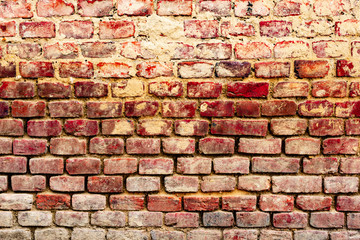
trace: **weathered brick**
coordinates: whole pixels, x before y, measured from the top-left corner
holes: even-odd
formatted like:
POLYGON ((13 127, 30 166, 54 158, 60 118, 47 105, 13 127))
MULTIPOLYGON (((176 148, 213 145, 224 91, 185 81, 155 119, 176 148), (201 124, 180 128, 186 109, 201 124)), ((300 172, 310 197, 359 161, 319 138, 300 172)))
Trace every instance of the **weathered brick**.
POLYGON ((186 193, 193 192, 197 192, 199 188, 199 181, 198 177, 186 176, 168 176, 170 177, 165 177, 165 188, 167 192, 188 192, 186 193))
POLYGON ((127 101, 129 102, 125 102, 125 115, 129 117, 149 116, 153 116, 156 115, 157 112, 159 107, 159 103, 156 101, 127 101))
MULTIPOLYGON (((98 71, 97 74, 99 77, 108 78, 129 78, 130 76, 129 72, 130 68, 130 66, 124 63, 116 62, 106 63, 108 62, 101 62, 97 64, 98 71)), ((112 90, 113 92, 115 91, 113 90, 112 90)))
POLYGON ((266 58, 270 58, 272 55, 272 50, 268 44, 264 42, 250 42, 248 43, 236 43, 234 51, 235 51, 235 55, 237 59, 251 59, 266 58))
POLYGON ((47 22, 43 21, 45 22, 23 22, 19 24, 19 33, 22 38, 54 38, 56 34, 55 31, 55 24, 52 22, 47 22))
POLYGON ((66 168, 67 172, 71 175, 86 174, 99 174, 100 172, 101 163, 100 159, 96 158, 68 158, 66 161, 66 168))
POLYGON ((261 0, 250 1, 246 0, 236 0, 234 8, 235 16, 239 17, 252 16, 267 16, 270 14, 270 10, 272 6, 269 2, 261 0))
POLYGON ((141 136, 152 136, 161 135, 168 136, 171 134, 172 130, 172 121, 168 120, 161 120, 154 119, 152 120, 139 120, 139 121, 137 125, 137 134, 141 136))
POLYGON ((169 213, 165 214, 165 225, 171 226, 177 228, 181 228, 198 227, 199 225, 199 215, 198 213, 178 212, 176 213, 169 213))
POLYGON ((232 213, 226 212, 219 211, 215 212, 207 212, 203 213, 203 222, 204 226, 209 227, 228 227, 233 225, 234 223, 234 218, 232 213))
POLYGON ((105 240, 105 234, 106 234, 104 229, 100 229, 82 228, 74 228, 72 232, 71 239, 76 240, 90 239, 94 239, 105 240))
POLYGON ((300 137, 298 138, 289 138, 285 140, 285 150, 286 154, 307 155, 316 155, 320 153, 320 146, 321 142, 320 139, 310 138, 304 138, 300 137))
POLYGON ((94 31, 94 25, 92 21, 62 21, 59 25, 59 32, 60 36, 65 38, 84 39, 88 39, 93 37, 94 31))
POLYGON ((308 96, 309 88, 309 84, 306 82, 279 82, 274 86, 273 91, 273 97, 277 98, 294 97, 306 97, 308 96))
POLYGON ((37 228, 34 233, 35 239, 40 240, 56 240, 54 239, 62 240, 66 240, 69 238, 69 234, 66 228, 57 228, 37 228))
POLYGON ((119 138, 102 138, 98 137, 96 138, 92 138, 90 141, 89 148, 89 152, 91 153, 100 154, 104 154, 108 155, 113 154, 122 154, 124 151, 124 143, 123 139, 119 138))
POLYGON ((86 141, 84 140, 79 139, 75 138, 52 138, 50 141, 50 153, 54 154, 55 155, 82 155, 86 153, 86 141))
MULTIPOLYGON (((73 59, 79 56, 79 49, 77 44, 69 42, 70 43, 62 43, 46 44, 43 46, 44 58, 49 59, 73 59)), ((62 93, 57 93, 60 94, 62 93)))
POLYGON ((344 81, 314 81, 312 85, 312 95, 315 97, 340 97, 338 98, 345 97, 347 94, 347 83, 344 81))
POLYGON ((347 42, 342 40, 335 41, 331 40, 329 41, 323 40, 325 41, 321 41, 313 42, 312 45, 313 51, 319 59, 320 58, 337 58, 346 56, 348 54, 346 50, 343 50, 348 48, 348 44, 347 42))
POLYGON ((111 192, 118 193, 123 191, 123 177, 121 176, 94 176, 92 177, 88 177, 87 186, 89 192, 94 193, 106 193, 111 192))
POLYGON ((82 227, 86 226, 89 222, 89 213, 85 212, 65 211, 57 211, 55 214, 55 224, 59 226, 70 227, 82 227))
POLYGON ((217 173, 231 173, 231 174, 235 173, 248 174, 249 172, 249 168, 250 162, 248 158, 240 157, 230 157, 228 158, 217 158, 213 159, 214 168, 214 172, 217 173))
MULTIPOLYGON (((35 95, 35 84, 32 82, 20 82, 2 81, 0 88, 0 97, 5 99, 12 98, 33 98, 35 95)), ((15 65, 14 63, 10 63, 5 67, 0 65, 0 77, 4 78, 5 77, 15 77, 16 75, 16 70, 15 65)))
POLYGON ((193 158, 189 158, 179 157, 177 160, 177 171, 178 173, 187 174, 210 174, 211 172, 211 166, 212 166, 211 162, 212 162, 210 158, 197 157, 193 158))
POLYGON ((301 9, 302 3, 290 1, 291 0, 284 0, 277 2, 274 8, 274 15, 282 17, 289 16, 296 16, 301 14, 301 9))
POLYGON ((53 66, 51 62, 20 62, 19 65, 20 75, 25 78, 37 78, 50 77, 54 77, 54 70, 53 66))
POLYGON ((263 173, 296 173, 299 171, 300 165, 300 158, 283 158, 285 157, 277 158, 269 158, 257 157, 253 157, 252 160, 252 172, 263 173))
POLYGON ((71 205, 70 203, 71 197, 70 195, 66 194, 57 194, 49 193, 51 194, 43 193, 41 194, 37 194, 36 199, 36 208, 42 210, 62 210, 69 209, 71 205))
POLYGON ((13 153, 16 155, 41 155, 47 152, 47 140, 39 139, 15 139, 13 142, 13 153))
POLYGON ((27 158, 25 157, 5 156, 7 157, 0 157, 0 172, 5 173, 26 173, 27 169, 27 158))
POLYGON ((269 83, 265 82, 232 82, 228 84, 227 89, 227 96, 230 97, 237 97, 256 98, 266 98, 269 92, 269 83))
POLYGON ((208 78, 212 77, 214 70, 214 66, 212 63, 206 62, 182 62, 178 63, 178 76, 182 78, 208 78))
POLYGON ((353 158, 341 158, 340 167, 340 173, 351 174, 355 174, 360 173, 360 159, 355 157, 351 157, 353 158))
POLYGON ((355 154, 358 152, 359 144, 358 139, 354 138, 348 138, 345 137, 341 138, 329 138, 324 140, 323 143, 323 153, 326 154, 355 154))
POLYGON ((108 0, 97 0, 93 1, 85 0, 79 0, 78 3, 78 10, 79 14, 83 17, 101 17, 110 15, 113 7, 113 2, 108 0))
POLYGON ((236 115, 240 117, 260 117, 260 102, 259 102, 251 100, 247 101, 242 101, 236 102, 236 107, 235 105, 236 111, 236 115))
POLYGON ((255 29, 253 25, 252 24, 241 21, 233 22, 235 23, 228 21, 223 21, 220 26, 220 32, 221 36, 225 37, 236 36, 248 36, 246 37, 254 36, 255 34, 255 29))
POLYGON ((126 238, 131 239, 142 239, 146 240, 150 239, 148 235, 147 231, 141 230, 109 230, 107 234, 107 239, 110 240, 117 240, 125 237, 126 240, 126 238))
POLYGON ((58 136, 61 134, 62 128, 61 122, 57 120, 29 120, 27 123, 27 132, 29 136, 41 137, 58 136))
POLYGON ((61 62, 60 65, 59 73, 60 77, 65 78, 73 77, 74 78, 92 78, 94 74, 93 65, 91 62, 66 62, 61 62))
POLYGON ((197 230, 193 230, 187 233, 187 239, 190 240, 203 240, 207 239, 212 240, 220 240, 222 236, 222 232, 219 230, 211 230, 195 229, 197 230))
POLYGON ((203 101, 205 102, 201 102, 200 109, 200 116, 207 117, 229 117, 234 116, 234 110, 235 112, 234 106, 234 102, 232 101, 203 101))
POLYGON ((218 197, 204 196, 184 196, 183 200, 184 202, 184 210, 189 211, 211 211, 218 210, 219 208, 219 199, 218 197))
POLYGON ((292 58, 307 57, 309 53, 309 44, 304 42, 305 41, 284 41, 280 42, 277 42, 274 47, 274 57, 283 59, 284 58, 292 58))
POLYGON ((267 132, 267 128, 268 122, 267 120, 213 120, 211 126, 211 133, 217 135, 239 135, 260 136, 265 136, 267 132))
POLYGON ((87 102, 87 117, 90 118, 107 118, 118 117, 122 116, 122 102, 87 102))
POLYGON ((222 85, 221 83, 211 82, 201 82, 189 81, 187 84, 187 96, 190 98, 217 98, 220 96, 222 89, 222 85))
POLYGON ((181 203, 181 198, 179 197, 168 195, 149 195, 148 198, 148 202, 147 207, 149 211, 169 212, 172 212, 181 211, 182 206, 181 203))
POLYGON ((160 190, 160 178, 158 177, 128 177, 126 180, 126 189, 130 192, 155 192, 160 190))
POLYGON ((126 150, 128 154, 159 154, 160 152, 160 139, 154 139, 136 138, 128 138, 126 141, 126 150))
POLYGON ((144 207, 144 196, 140 195, 111 195, 109 199, 110 207, 111 209, 116 210, 142 210, 144 207))
POLYGON ((334 173, 338 172, 338 160, 337 158, 327 157, 323 158, 321 157, 318 157, 314 158, 308 158, 310 159, 304 158, 303 161, 303 169, 304 173, 313 174, 323 174, 334 173))
POLYGON ((184 23, 184 28, 185 36, 189 38, 198 38, 202 39, 209 38, 213 38, 218 37, 218 30, 219 22, 216 20, 185 20, 184 23))
POLYGON ((116 47, 114 43, 112 42, 85 42, 80 45, 81 51, 83 56, 89 58, 108 58, 114 56, 114 55, 116 51, 116 47))
POLYGON ((107 174, 127 174, 134 173, 137 171, 138 165, 138 160, 135 158, 113 158, 109 159, 104 159, 104 173, 107 174))
POLYGON ((256 207, 256 204, 257 200, 256 196, 248 195, 250 196, 223 196, 222 199, 222 208, 223 210, 232 211, 255 211, 256 207))
POLYGON ((150 82, 149 85, 149 93, 152 94, 153 94, 158 97, 178 97, 182 96, 183 92, 183 86, 182 82, 178 81, 163 81, 161 82, 150 82))
POLYGON ((307 120, 303 119, 271 119, 270 127, 271 131, 274 135, 300 135, 304 134, 307 128, 307 120))
POLYGON ((296 75, 300 78, 322 78, 328 75, 329 69, 329 65, 327 61, 319 60, 295 60, 294 62, 294 66, 296 75))
POLYGON ((238 151, 242 153, 261 154, 277 154, 281 153, 281 147, 282 143, 281 139, 277 138, 269 139, 256 139, 244 138, 240 138, 238 151))
POLYGON ((322 180, 321 176, 273 176, 272 179, 272 189, 274 193, 284 192, 287 193, 312 193, 321 192, 322 190, 322 180))
POLYGON ((144 158, 139 160, 139 174, 150 175, 168 175, 173 173, 174 163, 172 159, 170 158, 144 158))
POLYGON ((344 123, 342 119, 326 119, 322 118, 324 119, 311 119, 309 122, 309 134, 312 136, 338 136, 343 134, 344 132, 344 123))
POLYGON ((201 190, 204 192, 215 192, 232 191, 236 188, 237 181, 235 177, 221 176, 205 176, 202 181, 201 184, 201 190))
POLYGON ((251 73, 251 65, 249 62, 245 62, 225 61, 220 61, 222 62, 218 62, 215 66, 215 75, 218 77, 233 77, 244 78, 248 77, 251 73))
POLYGON ((177 134, 183 136, 203 136, 207 134, 209 129, 209 124, 207 121, 203 120, 177 120, 174 122, 175 132, 177 134))
POLYGON ((71 95, 71 89, 70 85, 64 84, 60 82, 43 82, 37 84, 38 90, 38 95, 43 98, 51 98, 49 99, 56 98, 69 98, 71 95))
POLYGON ((75 192, 84 191, 85 189, 85 178, 80 176, 53 176, 55 177, 50 177, 50 189, 54 191, 69 192, 75 192))
POLYGON ((11 183, 12 189, 15 193, 16 191, 31 192, 37 192, 45 190, 46 186, 46 178, 47 177, 38 175, 34 176, 17 175, 13 175, 11 178, 11 183))
POLYGON ((129 212, 129 226, 134 227, 161 227, 163 224, 163 214, 160 212, 137 212, 131 211, 133 212, 129 212))
POLYGON ((103 21, 99 23, 99 35, 100 39, 117 39, 130 37, 134 36, 135 30, 135 26, 133 22, 131 21, 103 21))
POLYGON ((10 138, 0 138, 0 154, 12 154, 12 150, 13 140, 10 138))
POLYGON ((171 77, 173 74, 173 67, 172 63, 158 62, 143 62, 141 63, 136 65, 136 71, 137 69, 136 75, 139 77, 149 78, 166 77, 171 77))
POLYGON ((98 134, 99 130, 99 126, 98 122, 94 120, 78 119, 76 120, 67 120, 64 125, 64 128, 65 132, 71 135, 78 136, 93 136, 98 134))
POLYGON ((31 231, 26 229, 3 229, 5 230, 0 230, 0 237, 5 240, 31 240, 32 236, 31 235, 31 231))
POLYGON ((271 181, 270 177, 266 176, 261 176, 252 175, 248 176, 240 176, 238 182, 238 189, 248 191, 260 191, 269 190, 271 186, 271 181))
POLYGON ((0 23, 0 36, 3 37, 14 37, 16 34, 16 26, 15 21, 11 21, 9 22, 4 22, 0 23))
POLYGON ((15 100, 12 104, 12 109, 11 113, 13 117, 43 117, 45 116, 45 112, 46 104, 44 101, 28 101, 15 100))
POLYGON ((111 120, 107 119, 108 120, 102 120, 102 134, 107 135, 132 135, 134 132, 135 126, 134 128, 134 123, 132 120, 122 119, 111 120))
POLYGON ((328 16, 332 15, 335 16, 346 13, 346 12, 350 10, 350 2, 342 0, 337 0, 329 4, 329 2, 325 0, 321 0, 314 3, 313 9, 316 15, 319 16, 328 16))
POLYGON ((171 154, 193 154, 195 151, 195 139, 185 138, 168 138, 162 140, 162 144, 164 153, 171 154))
POLYGON ((10 109, 10 104, 8 102, 2 101, 0 103, 0 117, 7 117, 9 115, 10 109))
POLYGON ((224 240, 241 239, 253 240, 257 240, 259 235, 258 230, 250 229, 243 230, 239 229, 227 229, 223 231, 223 234, 224 240))
POLYGON ((255 68, 255 76, 259 78, 278 78, 289 77, 290 75, 290 63, 288 62, 258 62, 254 64, 255 68))
POLYGON ((11 193, 3 193, 1 194, 0 195, 0 209, 3 210, 30 210, 32 206, 33 202, 33 195, 31 194, 27 194, 15 193, 17 194, 11 193))
POLYGON ((278 213, 273 215, 273 221, 274 227, 279 228, 306 228, 306 227, 308 223, 308 214, 306 213, 299 213, 293 212, 295 213, 278 213))
POLYGON ((272 37, 285 37, 289 35, 291 33, 292 29, 292 23, 290 22, 278 20, 273 20, 269 21, 260 21, 260 34, 261 36, 272 37))
POLYGON ((235 143, 234 139, 228 138, 204 138, 199 140, 199 150, 205 154, 232 154, 234 153, 234 149, 235 143))
POLYGON ((182 15, 187 16, 192 14, 192 1, 190 0, 184 0, 186 1, 178 0, 159 0, 157 4, 157 14, 161 16, 177 16, 182 15))
POLYGON ((13 225, 13 213, 9 211, 2 211, 0 214, 1 217, 0 224, 1 227, 12 227, 13 225))
MULTIPOLYGON (((6 53, 15 55, 22 59, 32 59, 39 56, 41 53, 41 48, 39 44, 23 43, 10 43, 6 45, 6 53)), ((21 74, 22 76, 30 78, 36 78, 30 74, 32 73, 41 75, 42 74, 46 75, 47 74, 51 75, 51 71, 52 72, 52 76, 50 77, 53 77, 53 70, 51 64, 52 63, 40 62, 21 62, 20 68, 21 74)))
POLYGON ((91 82, 86 81, 82 82, 75 82, 74 84, 75 96, 79 98, 84 97, 104 97, 108 95, 108 86, 106 83, 98 82, 91 82))
POLYGON ((65 1, 61 0, 53 0, 49 1, 41 0, 37 2, 36 7, 37 11, 37 15, 41 17, 45 17, 64 16, 68 16, 74 14, 74 5, 70 3, 66 3, 65 1))
POLYGON ((311 213, 310 218, 310 225, 315 228, 342 228, 344 225, 345 217, 344 213, 336 212, 314 212, 316 213, 311 213))
POLYGON ((48 105, 50 116, 51 117, 71 118, 77 117, 81 117, 83 114, 83 104, 78 101, 73 100, 69 101, 59 101, 49 102, 48 105))
POLYGON ((339 211, 360 211, 359 204, 359 200, 360 200, 358 196, 338 196, 336 199, 336 210, 339 211))
POLYGON ((297 110, 297 105, 294 101, 286 100, 268 100, 262 104, 261 112, 263 116, 288 116, 295 115, 297 110))
POLYGON ((324 180, 324 192, 327 193, 347 193, 358 192, 359 186, 359 179, 356 177, 325 177, 324 180))
POLYGON ((41 226, 39 227, 50 226, 52 223, 52 213, 48 211, 27 211, 23 212, 19 212, 18 217, 18 219, 19 225, 24 226, 41 226))
POLYGON ((302 210, 313 211, 330 210, 332 203, 332 198, 330 197, 319 196, 303 195, 299 195, 296 199, 296 204, 298 208, 302 210))
POLYGON ((73 210, 103 210, 105 209, 106 201, 106 196, 105 196, 98 194, 74 194, 72 197, 72 206, 73 210))
POLYGON ((48 157, 50 158, 31 158, 29 162, 29 168, 31 173, 34 174, 62 174, 64 169, 64 162, 62 158, 53 158, 48 157))
POLYGON ((264 194, 266 195, 261 195, 259 201, 259 206, 262 211, 269 212, 275 211, 275 212, 279 211, 284 212, 289 212, 293 211, 294 205, 294 198, 291 196, 284 195, 280 195, 264 194))
POLYGON ((123 212, 101 211, 100 211, 93 213, 91 216, 91 224, 96 226, 105 227, 124 227, 126 222, 125 215, 123 212))

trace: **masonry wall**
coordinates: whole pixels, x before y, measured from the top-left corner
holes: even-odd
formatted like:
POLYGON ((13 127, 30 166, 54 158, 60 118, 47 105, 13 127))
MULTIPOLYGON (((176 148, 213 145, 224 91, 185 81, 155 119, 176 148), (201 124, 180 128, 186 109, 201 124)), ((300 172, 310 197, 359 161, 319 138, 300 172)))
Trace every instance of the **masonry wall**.
POLYGON ((351 240, 360 239, 359 152, 360 118, 360 4, 354 0, 157 0, 2 0, 0 4, 0 34, 2 38, 0 68, 0 240, 101 240, 142 239, 197 240, 240 239, 351 240))

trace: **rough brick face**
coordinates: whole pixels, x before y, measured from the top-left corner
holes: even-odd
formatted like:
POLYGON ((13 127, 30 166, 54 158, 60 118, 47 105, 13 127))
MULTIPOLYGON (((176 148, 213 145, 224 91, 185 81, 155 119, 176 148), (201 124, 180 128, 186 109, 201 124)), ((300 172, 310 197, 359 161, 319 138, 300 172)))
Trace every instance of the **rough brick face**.
POLYGON ((317 0, 309 1, 275 0, 3 0, 0 5, 0 35, 2 42, 0 51, 0 239, 9 240, 92 240, 148 239, 205 240, 235 239, 260 240, 352 240, 359 239, 360 217, 359 179, 360 169, 359 147, 360 125, 360 40, 360 4, 355 0, 317 0))

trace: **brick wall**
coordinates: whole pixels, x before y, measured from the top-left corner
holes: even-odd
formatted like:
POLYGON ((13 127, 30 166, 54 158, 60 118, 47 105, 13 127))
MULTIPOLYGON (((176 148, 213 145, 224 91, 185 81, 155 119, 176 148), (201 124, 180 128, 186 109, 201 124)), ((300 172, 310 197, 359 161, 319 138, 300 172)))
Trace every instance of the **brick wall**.
POLYGON ((216 240, 220 239, 348 240, 360 239, 360 212, 359 179, 360 167, 359 146, 360 124, 360 3, 352 0, 143 0, 2 0, 0 6, 0 82, 0 240, 148 240, 216 240))

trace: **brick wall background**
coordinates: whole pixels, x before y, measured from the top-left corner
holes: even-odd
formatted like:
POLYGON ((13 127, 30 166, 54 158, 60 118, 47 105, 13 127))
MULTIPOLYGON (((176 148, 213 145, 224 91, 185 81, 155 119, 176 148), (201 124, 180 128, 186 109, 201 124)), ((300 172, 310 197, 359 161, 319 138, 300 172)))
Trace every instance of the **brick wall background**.
POLYGON ((196 240, 241 239, 350 240, 360 239, 359 157, 360 113, 360 3, 355 0, 139 0, 2 0, 0 4, 0 79, 0 239, 5 240, 148 240, 196 240))

